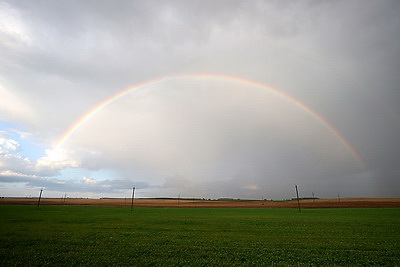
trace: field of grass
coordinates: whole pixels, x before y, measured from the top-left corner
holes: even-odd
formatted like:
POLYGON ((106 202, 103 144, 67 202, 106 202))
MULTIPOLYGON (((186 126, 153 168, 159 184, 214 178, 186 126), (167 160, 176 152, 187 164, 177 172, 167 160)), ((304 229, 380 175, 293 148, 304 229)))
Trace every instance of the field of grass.
POLYGON ((300 213, 294 209, 235 209, 213 208, 136 208, 131 212, 129 208, 107 207, 42 206, 38 209, 33 206, 16 206, 0 205, 0 266, 22 265, 83 265, 88 266, 111 265, 137 265, 141 266, 172 265, 196 266, 203 265, 295 265, 384 265, 391 266, 400 265, 400 208, 372 209, 320 209, 304 210, 300 213))

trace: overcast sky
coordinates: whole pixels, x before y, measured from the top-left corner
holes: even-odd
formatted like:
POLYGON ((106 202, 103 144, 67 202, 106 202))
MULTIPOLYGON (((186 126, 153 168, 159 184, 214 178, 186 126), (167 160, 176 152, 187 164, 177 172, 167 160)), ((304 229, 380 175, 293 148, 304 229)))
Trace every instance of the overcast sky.
POLYGON ((37 196, 43 187, 45 197, 129 197, 132 187, 136 186, 136 197, 174 197, 280 199, 295 197, 294 185, 298 184, 301 197, 310 197, 313 193, 320 198, 347 197, 400 197, 400 58, 400 1, 392 1, 203 1, 0 1, 0 196, 37 196), (137 84, 144 85, 110 103, 81 124, 60 146, 56 144, 82 117, 104 101, 137 84))

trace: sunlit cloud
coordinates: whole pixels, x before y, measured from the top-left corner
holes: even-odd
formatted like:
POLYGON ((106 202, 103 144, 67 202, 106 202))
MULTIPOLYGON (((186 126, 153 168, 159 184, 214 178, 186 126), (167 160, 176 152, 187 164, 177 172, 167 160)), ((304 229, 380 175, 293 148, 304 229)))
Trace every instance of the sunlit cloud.
POLYGON ((89 178, 85 177, 81 178, 83 179, 83 183, 90 185, 96 185, 97 183, 98 182, 94 179, 89 178))
POLYGON ((58 171, 63 169, 67 167, 79 167, 79 164, 68 151, 64 150, 52 150, 48 149, 50 150, 46 150, 46 156, 38 159, 36 163, 36 170, 40 172, 40 171, 51 170, 58 171))

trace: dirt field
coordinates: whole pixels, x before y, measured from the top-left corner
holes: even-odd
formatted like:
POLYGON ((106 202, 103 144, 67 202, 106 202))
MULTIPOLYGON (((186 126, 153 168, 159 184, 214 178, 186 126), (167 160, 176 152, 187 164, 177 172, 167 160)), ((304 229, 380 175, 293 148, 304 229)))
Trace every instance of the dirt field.
MULTIPOLYGON (((220 200, 216 201, 202 200, 166 199, 134 199, 133 203, 134 207, 190 207, 194 208, 198 207, 217 208, 221 207, 228 208, 298 208, 297 201, 266 201, 240 200, 224 201, 220 200)), ((342 199, 330 199, 300 200, 300 204, 301 208, 367 208, 400 207, 400 198, 346 198, 342 199)), ((57 205, 94 206, 122 206, 131 207, 131 199, 88 199, 70 198, 64 199, 46 198, 42 198, 39 205, 57 205)), ((0 204, 31 205, 37 205, 38 198, 0 198, 0 204)))

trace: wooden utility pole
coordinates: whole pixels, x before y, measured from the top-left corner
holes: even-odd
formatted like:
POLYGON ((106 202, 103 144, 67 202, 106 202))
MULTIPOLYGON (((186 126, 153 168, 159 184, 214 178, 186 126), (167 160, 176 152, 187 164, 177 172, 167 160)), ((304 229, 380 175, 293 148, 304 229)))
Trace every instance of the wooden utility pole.
POLYGON ((315 203, 315 199, 314 192, 312 192, 313 200, 314 205, 315 203))
POLYGON ((40 205, 41 195, 42 197, 43 188, 40 190, 40 194, 38 200, 37 207, 38 209, 40 205))
POLYGON ((134 195, 135 187, 133 187, 132 192, 131 206, 131 212, 133 209, 133 205, 134 195))
POLYGON ((296 191, 298 206, 299 212, 301 212, 300 204, 299 199, 298 188, 296 184, 295 187, 296 191))
POLYGON ((66 196, 66 192, 63 196, 62 194, 61 201, 61 205, 65 205, 66 196))

